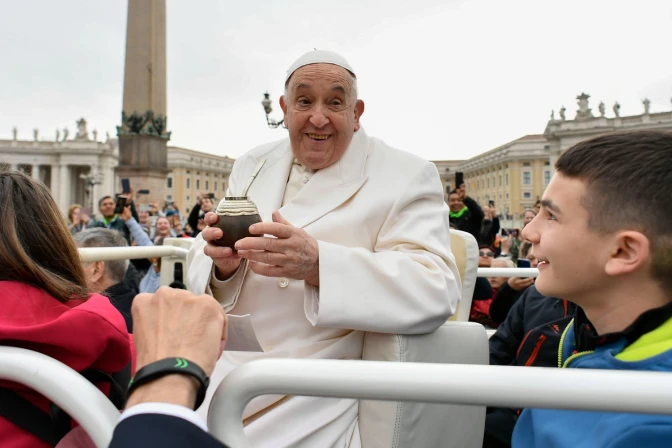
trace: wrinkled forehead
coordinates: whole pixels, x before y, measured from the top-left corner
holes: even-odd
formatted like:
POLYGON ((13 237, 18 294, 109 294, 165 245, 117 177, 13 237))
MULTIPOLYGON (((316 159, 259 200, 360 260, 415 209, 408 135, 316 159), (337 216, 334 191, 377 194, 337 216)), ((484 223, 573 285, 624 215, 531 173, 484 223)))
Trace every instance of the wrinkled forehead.
POLYGON ((325 83, 330 84, 332 88, 342 91, 348 95, 352 90, 354 82, 354 75, 344 68, 334 64, 324 63, 318 63, 303 66, 296 70, 287 81, 286 86, 289 92, 293 92, 300 88, 307 89, 311 89, 317 84, 325 83))

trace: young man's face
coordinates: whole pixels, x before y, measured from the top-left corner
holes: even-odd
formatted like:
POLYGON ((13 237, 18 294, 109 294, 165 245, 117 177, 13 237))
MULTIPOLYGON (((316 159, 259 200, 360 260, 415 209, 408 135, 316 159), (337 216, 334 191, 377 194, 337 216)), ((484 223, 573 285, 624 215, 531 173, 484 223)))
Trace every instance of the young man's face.
POLYGON ((557 173, 553 178, 545 191, 540 212, 523 230, 523 237, 533 243, 531 253, 538 258, 540 274, 536 281, 536 287, 542 294, 566 299, 581 304, 582 298, 603 292, 605 283, 608 279, 604 268, 608 260, 610 247, 606 242, 607 237, 589 229, 588 225, 589 213, 582 204, 582 199, 587 193, 584 181, 569 178, 557 173))

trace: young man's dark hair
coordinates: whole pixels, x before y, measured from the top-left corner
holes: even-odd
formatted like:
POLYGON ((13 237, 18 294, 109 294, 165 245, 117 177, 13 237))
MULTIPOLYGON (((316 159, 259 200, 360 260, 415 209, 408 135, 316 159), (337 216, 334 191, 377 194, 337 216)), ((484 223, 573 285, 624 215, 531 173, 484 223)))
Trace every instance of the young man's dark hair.
POLYGON ((588 189, 582 205, 589 211, 588 227, 600 233, 607 233, 626 228, 635 229, 645 234, 649 240, 652 253, 652 274, 668 292, 672 292, 672 132, 642 131, 609 135, 582 142, 569 149, 557 160, 556 169, 566 177, 583 181, 588 189))
MULTIPOLYGON (((657 130, 606 135, 579 143, 562 154, 556 164, 557 172, 545 190, 540 213, 523 229, 523 237, 533 244, 532 252, 540 261, 536 288, 543 295, 562 298, 578 305, 574 318, 563 331, 558 352, 559 367, 570 368, 634 370, 672 372, 672 219, 672 133, 657 130)), ((612 448, 639 447, 665 447, 672 438, 672 416, 618 413, 527 409, 520 415, 514 431, 513 448, 525 448, 539 446, 608 446, 612 448)))

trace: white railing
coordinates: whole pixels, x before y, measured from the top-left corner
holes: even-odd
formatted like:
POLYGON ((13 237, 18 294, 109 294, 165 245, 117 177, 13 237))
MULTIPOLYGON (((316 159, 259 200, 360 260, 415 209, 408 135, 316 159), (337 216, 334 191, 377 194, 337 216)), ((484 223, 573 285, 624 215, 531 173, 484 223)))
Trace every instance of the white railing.
POLYGON ((229 374, 216 390, 209 410, 208 425, 212 434, 229 446, 248 447, 242 423, 243 409, 255 396, 276 394, 397 401, 408 401, 521 408, 541 408, 663 414, 672 414, 672 392, 669 373, 572 369, 537 368, 502 366, 432 364, 424 363, 400 363, 348 360, 265 359, 246 363, 229 374))
POLYGON ((186 259, 188 250, 183 248, 163 245, 164 246, 143 246, 121 247, 103 247, 79 248, 80 259, 85 262, 98 261, 106 261, 128 259, 161 258, 160 257, 174 256, 186 259))
POLYGON ((522 278, 531 277, 537 277, 539 274, 539 270, 536 268, 478 268, 478 277, 524 277, 522 278))

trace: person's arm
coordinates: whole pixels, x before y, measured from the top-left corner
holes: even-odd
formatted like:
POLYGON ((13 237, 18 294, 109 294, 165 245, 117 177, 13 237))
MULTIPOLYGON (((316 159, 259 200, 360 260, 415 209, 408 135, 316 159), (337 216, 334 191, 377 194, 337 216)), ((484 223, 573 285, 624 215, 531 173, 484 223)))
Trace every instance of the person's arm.
POLYGON ((512 288, 508 283, 504 283, 499 289, 490 307, 490 316, 494 322, 498 323, 498 324, 503 322, 514 304, 520 295, 520 293, 512 288))
POLYGON ((130 208, 132 216, 135 220, 137 222, 139 222, 139 218, 135 205, 134 201, 131 201, 130 204, 130 208))
POLYGON ((198 223, 198 217, 201 209, 200 208, 200 202, 199 202, 195 204, 190 213, 187 221, 193 231, 196 231, 198 223))
POLYGON ((131 216, 132 214, 131 207, 127 206, 122 213, 121 218, 123 219, 126 226, 135 240, 138 246, 152 246, 153 244, 151 240, 139 224, 135 218, 131 216))
POLYGON ((514 304, 506 317, 489 340, 490 361, 490 365, 513 365, 516 358, 518 348, 525 335, 525 330, 524 313, 527 300, 533 288, 529 288, 514 304))
POLYGON ((472 216, 471 222, 472 230, 470 233, 479 241, 479 239, 483 223, 484 217, 484 213, 482 209, 478 203, 470 197, 466 196, 463 200, 464 205, 468 208, 472 216))
POLYGON ((433 332, 455 312, 460 295, 458 284, 459 275, 450 248, 448 215, 436 167, 428 162, 413 176, 409 176, 408 186, 397 199, 379 233, 373 251, 364 248, 348 247, 318 240, 319 254, 319 288, 305 283, 305 315, 313 325, 388 333, 417 334, 433 332))
POLYGON ((492 222, 491 233, 493 241, 495 240, 497 235, 500 231, 500 223, 499 219, 497 216, 493 217, 492 222))
MULTIPOLYGON (((198 366, 209 376, 222 352, 226 338, 226 317, 217 302, 211 297, 163 287, 154 294, 140 294, 133 300, 132 313, 135 324, 134 340, 137 353, 137 369, 166 358, 183 358, 198 366)), ((110 447, 140 447, 151 441, 151 446, 205 446, 219 447, 223 446, 205 433, 207 427, 193 410, 196 403, 198 384, 192 377, 179 374, 169 374, 139 386, 131 391, 125 410, 121 416, 110 447)))

